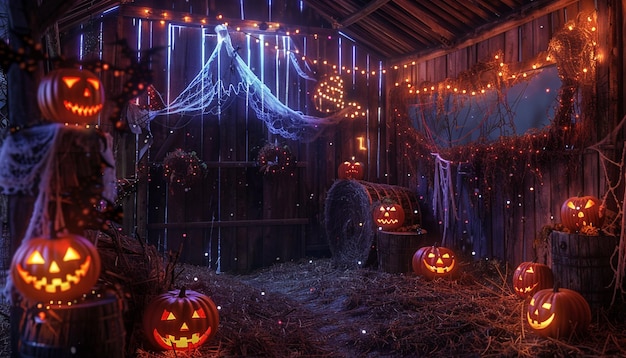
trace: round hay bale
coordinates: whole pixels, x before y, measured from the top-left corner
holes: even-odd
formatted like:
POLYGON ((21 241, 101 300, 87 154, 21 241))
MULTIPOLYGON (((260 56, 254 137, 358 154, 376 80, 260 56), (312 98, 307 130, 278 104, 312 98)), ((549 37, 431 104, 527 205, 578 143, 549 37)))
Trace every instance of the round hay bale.
POLYGON ((421 211, 419 207, 416 193, 407 188, 393 185, 373 183, 359 180, 336 180, 328 191, 325 203, 325 227, 330 249, 334 263, 351 267, 358 267, 366 262, 374 242, 376 230, 373 220, 373 209, 384 198, 392 198, 405 209, 405 227, 421 223, 421 211))

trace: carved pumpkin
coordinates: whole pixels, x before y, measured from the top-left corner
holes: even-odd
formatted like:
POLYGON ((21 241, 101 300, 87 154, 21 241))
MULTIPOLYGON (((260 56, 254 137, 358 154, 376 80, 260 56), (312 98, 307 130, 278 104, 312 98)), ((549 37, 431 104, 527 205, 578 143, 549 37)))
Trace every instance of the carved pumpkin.
POLYGON ((97 249, 90 241, 83 237, 71 234, 63 234, 52 238, 39 237, 22 242, 13 256, 11 268, 11 275, 15 288, 25 297, 35 301, 45 302, 54 301, 71 301, 90 291, 96 283, 99 277, 101 268, 101 261, 97 249))
POLYGON ((338 179, 349 179, 362 180, 364 177, 364 168, 362 162, 350 161, 345 161, 339 165, 338 172, 338 179))
POLYGON ((601 227, 602 222, 601 207, 601 203, 599 199, 593 196, 584 196, 580 195, 576 197, 570 197, 562 204, 560 213, 562 224, 572 232, 578 232, 585 226, 601 227))
POLYGON ((532 262, 521 262, 514 272, 512 280, 514 290, 517 295, 523 298, 530 297, 539 290, 553 287, 554 284, 553 273, 550 267, 544 264, 532 262))
POLYGON ((387 200, 383 200, 380 205, 377 205, 374 209, 373 216, 375 225, 382 230, 393 230, 401 227, 404 223, 405 217, 405 213, 403 207, 399 204, 391 202, 387 200))
POLYGON ((432 246, 425 246, 427 247, 422 247, 415 252, 412 259, 412 268, 415 273, 429 279, 433 279, 437 277, 443 277, 452 276, 456 273, 458 265, 457 264, 454 252, 450 249, 444 247, 432 246))
POLYGON ((148 305, 144 311, 143 326, 146 337, 155 347, 164 350, 192 350, 200 346, 216 334, 219 322, 219 316, 216 306, 208 296, 192 290, 187 290, 183 287, 179 291, 173 290, 155 297, 148 305))
POLYGON ((94 122, 101 111, 103 107, 105 96, 104 88, 99 78, 89 71, 76 69, 58 69, 52 71, 42 79, 39 85, 37 99, 39 107, 43 117, 61 123, 67 122, 81 124, 86 124, 94 122))
POLYGON ((527 309, 527 320, 532 330, 539 335, 546 337, 558 338, 560 337, 565 338, 570 337, 571 334, 584 332, 587 328, 591 321, 591 313, 589 305, 582 295, 575 291, 563 288, 556 288, 544 289, 537 292, 532 296, 527 309))

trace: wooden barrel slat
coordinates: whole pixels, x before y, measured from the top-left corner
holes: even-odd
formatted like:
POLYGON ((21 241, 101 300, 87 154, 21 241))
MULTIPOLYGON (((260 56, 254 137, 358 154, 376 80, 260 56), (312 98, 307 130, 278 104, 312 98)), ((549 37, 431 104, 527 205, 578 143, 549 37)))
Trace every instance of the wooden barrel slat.
POLYGON ((379 231, 377 237, 377 249, 378 269, 385 272, 394 273, 407 273, 412 272, 412 261, 414 253, 421 247, 427 245, 425 235, 419 235, 415 232, 395 232, 379 231))
POLYGON ((91 299, 69 306, 61 306, 53 305, 49 308, 30 307, 23 314, 18 345, 20 357, 30 357, 35 358, 94 357, 98 358, 123 357, 125 348, 125 331, 120 300, 116 295, 107 293, 102 296, 91 299))
POLYGON ((588 302, 593 311, 608 306, 612 300, 614 272, 611 266, 611 258, 618 243, 618 238, 606 236, 589 236, 555 231, 551 233, 552 270, 555 278, 561 287, 572 289, 580 293, 588 302))

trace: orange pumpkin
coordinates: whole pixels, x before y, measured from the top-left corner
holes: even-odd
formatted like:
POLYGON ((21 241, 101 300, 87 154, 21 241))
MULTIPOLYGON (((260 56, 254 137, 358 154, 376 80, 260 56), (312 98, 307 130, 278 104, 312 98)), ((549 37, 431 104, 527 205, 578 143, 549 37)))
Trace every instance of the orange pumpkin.
POLYGON ((577 232, 586 226, 592 226, 598 228, 602 225, 603 216, 601 210, 601 202, 597 197, 580 195, 578 196, 569 198, 562 204, 560 212, 562 224, 572 232, 577 232))
POLYGON ((89 71, 76 69, 58 69, 52 71, 42 79, 38 87, 37 102, 43 117, 50 120, 61 123, 65 123, 86 124, 95 122, 99 113, 102 111, 105 98, 105 94, 103 86, 99 78, 89 71))
POLYGON ((392 230, 402 227, 404 223, 405 217, 405 213, 403 207, 399 204, 383 200, 380 205, 377 205, 374 210, 373 216, 375 225, 380 229, 385 231, 392 230))
POLYGON ((201 293, 183 288, 178 291, 174 290, 157 296, 145 308, 143 319, 143 326, 146 337, 153 346, 162 350, 192 350, 202 345, 216 334, 219 322, 219 316, 216 306, 209 297, 201 293))
POLYGON ((345 161, 339 165, 338 172, 338 179, 349 179, 362 180, 364 177, 364 168, 362 162, 350 161, 345 161))
POLYGON ((539 290, 553 287, 554 282, 553 273, 550 267, 544 264, 533 262, 521 262, 513 273, 512 281, 514 290, 517 295, 523 298, 530 297, 539 290))
POLYGON ((25 297, 35 301, 46 302, 71 301, 90 291, 96 283, 99 277, 101 268, 101 261, 97 249, 90 241, 83 237, 71 234, 65 234, 50 238, 40 237, 21 242, 13 257, 11 267, 11 275, 15 288, 25 297))
POLYGON ((458 266, 454 252, 450 249, 445 247, 439 247, 434 245, 422 247, 415 252, 412 259, 412 268, 415 273, 429 279, 433 279, 437 277, 447 277, 456 274, 458 266))
POLYGON ((574 333, 580 334, 587 329, 591 321, 591 314, 590 307, 585 298, 576 291, 563 288, 554 287, 554 288, 540 290, 533 295, 527 307, 527 321, 533 331, 542 336, 556 338, 567 338, 574 333))

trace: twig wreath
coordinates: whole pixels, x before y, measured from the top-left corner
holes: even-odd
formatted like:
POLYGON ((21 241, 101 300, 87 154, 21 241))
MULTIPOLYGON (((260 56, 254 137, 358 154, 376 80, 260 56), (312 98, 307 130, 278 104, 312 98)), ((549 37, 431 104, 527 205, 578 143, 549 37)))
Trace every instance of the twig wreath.
POLYGON ((169 181, 169 185, 183 188, 187 191, 190 190, 190 186, 202 178, 206 172, 207 165, 198 157, 195 151, 187 152, 179 148, 174 151, 167 154, 163 161, 164 175, 169 181))
POLYGON ((260 167, 260 171, 264 174, 282 174, 287 173, 293 175, 295 167, 295 159, 291 151, 287 145, 280 146, 276 144, 272 144, 268 143, 262 147, 259 151, 257 160, 260 167))

